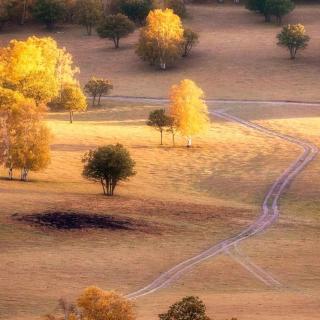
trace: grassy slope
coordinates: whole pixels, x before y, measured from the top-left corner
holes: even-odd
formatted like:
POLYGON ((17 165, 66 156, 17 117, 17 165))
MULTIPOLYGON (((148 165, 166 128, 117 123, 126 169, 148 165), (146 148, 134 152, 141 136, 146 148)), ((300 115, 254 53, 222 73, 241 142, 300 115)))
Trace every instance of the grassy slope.
POLYGON ((112 48, 112 43, 94 36, 90 37, 86 36, 84 30, 77 27, 67 27, 54 34, 48 33, 39 27, 32 27, 22 30, 18 27, 12 27, 0 36, 0 44, 5 45, 12 38, 24 39, 27 35, 53 36, 59 44, 65 46, 74 56, 75 61, 81 70, 80 79, 83 85, 93 75, 106 77, 113 80, 115 88, 113 94, 118 95, 147 96, 165 96, 170 86, 184 78, 192 78, 204 89, 208 97, 215 98, 274 99, 311 100, 319 100, 317 86, 318 76, 320 69, 319 55, 320 49, 320 23, 318 18, 320 11, 320 5, 299 5, 292 14, 286 16, 283 23, 303 23, 312 39, 309 48, 300 54, 296 61, 289 60, 286 50, 276 45, 276 35, 281 28, 273 24, 265 24, 262 17, 245 10, 242 6, 214 5, 189 6, 190 17, 185 21, 186 25, 200 33, 200 44, 194 50, 189 58, 183 59, 172 69, 165 72, 156 71, 138 59, 134 52, 138 36, 138 32, 121 41, 121 47, 118 51, 112 48))
MULTIPOLYGON (((298 150, 290 148, 290 153, 286 143, 278 142, 242 128, 237 125, 225 123, 215 119, 209 132, 196 140, 196 147, 191 150, 182 147, 158 146, 158 133, 145 126, 144 121, 152 106, 130 105, 114 105, 102 111, 96 110, 77 116, 77 121, 71 126, 67 121, 67 114, 49 114, 48 123, 54 132, 52 165, 44 172, 32 175, 33 183, 0 181, 2 212, 0 220, 1 241, 5 249, 1 254, 0 276, 2 285, 0 311, 9 319, 39 315, 51 310, 60 296, 72 297, 88 284, 96 284, 104 288, 129 292, 147 283, 162 271, 241 228, 257 215, 262 195, 266 188, 294 157, 298 150), (78 210, 88 210, 92 212, 112 213, 134 217, 155 226, 156 233, 151 230, 149 234, 118 232, 76 232, 65 234, 37 229, 16 224, 9 218, 12 213, 32 212, 50 209, 71 209, 78 210), (105 143, 113 143, 117 141, 124 142, 137 162, 137 176, 119 188, 119 195, 114 199, 107 199, 99 195, 101 186, 82 180, 81 175, 81 156, 91 147, 105 143)), ((155 302, 150 296, 151 304, 143 308, 141 318, 155 302)), ((177 296, 185 292, 178 289, 177 296)))

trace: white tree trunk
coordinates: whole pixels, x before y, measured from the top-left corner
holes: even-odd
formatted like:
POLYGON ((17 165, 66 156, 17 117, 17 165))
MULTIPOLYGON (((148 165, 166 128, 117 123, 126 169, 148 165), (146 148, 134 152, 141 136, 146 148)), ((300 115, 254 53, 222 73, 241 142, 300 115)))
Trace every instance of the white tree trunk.
POLYGON ((187 147, 191 147, 192 145, 192 137, 188 137, 187 140, 187 147))

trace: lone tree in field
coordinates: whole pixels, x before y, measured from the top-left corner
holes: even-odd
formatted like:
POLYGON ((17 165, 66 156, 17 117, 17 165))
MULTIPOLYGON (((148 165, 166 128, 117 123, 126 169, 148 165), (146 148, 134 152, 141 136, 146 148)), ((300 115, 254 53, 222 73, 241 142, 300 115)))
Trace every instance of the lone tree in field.
POLYGON ((167 116, 164 109, 158 109, 153 111, 149 114, 149 118, 147 122, 147 125, 152 127, 159 131, 160 133, 160 144, 163 145, 163 133, 166 127, 168 127, 170 124, 170 120, 171 120, 169 116, 167 116))
POLYGON ((305 30, 304 26, 300 24, 295 24, 297 25, 288 25, 284 27, 283 28, 281 32, 277 35, 278 41, 278 45, 288 48, 288 49, 290 53, 290 57, 291 59, 295 59, 298 50, 306 48, 310 39, 310 37, 309 36, 305 34, 305 30))
POLYGON ((190 53, 193 47, 197 45, 199 41, 199 37, 198 34, 190 29, 185 29, 183 35, 183 50, 182 55, 183 57, 187 57, 190 53))
POLYGON ((165 70, 168 64, 173 62, 181 56, 181 48, 183 41, 183 27, 180 18, 170 9, 160 10, 162 9, 157 9, 150 12, 147 18, 145 27, 141 29, 138 46, 136 51, 138 55, 142 60, 147 61, 152 65, 156 65, 165 70))
POLYGON ((135 320, 134 304, 123 296, 112 291, 103 291, 102 289, 92 286, 85 289, 84 291, 77 300, 77 305, 80 309, 81 319, 92 320, 135 320))
POLYGON ((66 13, 66 9, 65 4, 63 0, 36 0, 36 2, 34 6, 33 5, 32 14, 33 16, 36 20, 45 24, 48 30, 52 30, 58 21, 63 19, 66 13))
POLYGON ((207 106, 203 99, 204 95, 203 91, 191 80, 187 79, 183 80, 177 85, 172 86, 170 94, 170 105, 169 114, 174 119, 177 129, 181 135, 187 137, 187 147, 191 147, 192 143, 192 136, 201 132, 208 128, 209 122, 207 106))
POLYGON ((77 0, 75 7, 75 14, 76 20, 79 24, 84 26, 86 29, 88 35, 91 35, 93 27, 95 27, 103 15, 103 6, 101 0, 77 0))
POLYGON ((74 111, 85 111, 87 108, 87 103, 86 98, 80 87, 77 85, 67 85, 62 89, 61 96, 59 103, 61 107, 69 111, 70 119, 70 123, 73 123, 73 117, 74 111))
POLYGON ((114 44, 115 48, 119 48, 119 43, 120 39, 127 36, 135 30, 135 26, 133 22, 126 16, 122 14, 118 14, 114 15, 108 15, 101 23, 98 27, 97 30, 98 35, 102 38, 106 38, 112 40, 114 44))
POLYGON ((108 95, 109 93, 113 88, 113 86, 110 80, 106 79, 92 77, 85 86, 85 90, 87 94, 89 94, 92 98, 92 106, 95 106, 96 101, 97 97, 98 99, 97 105, 99 106, 100 105, 101 97, 104 96, 108 95))
POLYGON ((158 315, 160 320, 211 320, 206 314, 206 308, 204 303, 197 297, 192 296, 188 296, 173 304, 166 313, 158 315))
POLYGON ((151 10, 152 10, 154 5, 152 0, 121 0, 119 4, 119 9, 121 13, 125 15, 131 20, 137 24, 142 26, 145 22, 146 18, 151 10))
POLYGON ((282 22, 282 18, 289 13, 295 8, 295 3, 290 0, 266 0, 265 4, 265 8, 264 10, 266 15, 270 17, 271 16, 275 16, 278 24, 280 25, 282 22))
POLYGON ((135 174, 134 168, 135 164, 130 155, 127 149, 120 144, 108 145, 103 147, 99 147, 97 150, 91 151, 84 156, 83 161, 84 165, 83 176, 89 179, 100 182, 102 186, 104 194, 109 196, 113 196, 115 188, 119 182, 126 179, 135 174))

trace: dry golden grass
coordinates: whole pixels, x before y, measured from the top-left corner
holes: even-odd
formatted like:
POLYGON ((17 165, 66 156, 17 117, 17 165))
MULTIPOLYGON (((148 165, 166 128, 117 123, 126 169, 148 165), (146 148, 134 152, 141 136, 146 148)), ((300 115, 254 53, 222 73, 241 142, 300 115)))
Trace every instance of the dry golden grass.
POLYGON ((113 94, 120 95, 164 97, 172 85, 184 78, 190 78, 203 88, 209 98, 276 99, 305 100, 319 100, 318 89, 314 84, 318 82, 320 67, 319 53, 320 49, 320 22, 318 18, 320 11, 320 5, 298 5, 294 12, 283 19, 285 23, 301 23, 305 25, 308 33, 312 38, 309 47, 294 61, 288 60, 288 52, 276 45, 276 35, 281 28, 273 24, 265 24, 262 17, 249 12, 242 6, 209 4, 188 6, 190 17, 184 23, 198 32, 200 36, 200 43, 191 54, 189 58, 183 59, 173 68, 165 72, 157 71, 140 61, 134 52, 138 36, 138 32, 121 41, 119 50, 113 49, 112 43, 94 36, 90 37, 86 36, 84 30, 77 27, 67 27, 62 29, 57 33, 48 33, 40 27, 21 28, 13 27, 1 35, 0 44, 5 46, 11 38, 24 39, 27 35, 53 36, 61 46, 65 46, 74 56, 75 61, 81 70, 80 79, 83 85, 92 75, 107 77, 114 82, 115 89, 113 94))
MULTIPOLYGON (((0 180, 1 200, 0 230, 1 254, 0 279, 1 283, 0 304, 1 317, 8 319, 33 319, 54 309, 57 299, 62 296, 73 298, 86 286, 95 284, 105 289, 116 289, 126 294, 145 285, 171 266, 193 255, 242 228, 258 215, 261 199, 268 186, 298 154, 298 148, 233 124, 214 119, 208 134, 195 139, 195 147, 191 149, 184 148, 185 140, 179 139, 179 147, 173 149, 167 136, 165 146, 159 147, 159 134, 145 125, 145 120, 153 105, 109 103, 103 110, 95 109, 76 116, 76 122, 70 126, 67 113, 50 113, 46 119, 54 134, 52 145, 52 163, 48 169, 41 173, 32 174, 30 183, 0 180), (121 215, 138 219, 156 227, 147 233, 140 232, 114 231, 63 232, 43 230, 17 223, 10 218, 13 213, 27 213, 62 209, 121 215), (102 196, 99 185, 86 181, 81 176, 81 157, 90 148, 103 144, 121 142, 127 146, 137 163, 137 175, 119 187, 117 197, 110 199, 102 196)), ((314 300, 293 290, 276 292, 268 290, 228 257, 223 256, 203 264, 185 276, 174 286, 137 301, 139 319, 153 319, 173 301, 187 294, 198 294, 205 299, 211 315, 218 319, 224 319, 231 316, 238 316, 242 319, 253 319, 258 313, 267 312, 261 319, 270 319, 269 315, 275 314, 272 319, 285 319, 284 313, 295 314, 296 309, 289 306, 293 300, 306 305, 301 311, 301 319, 312 319, 317 310, 314 306, 314 300)), ((309 286, 304 274, 301 279, 297 277, 302 271, 304 257, 310 258, 308 264, 313 272, 318 263, 313 254, 316 239, 309 226, 302 225, 300 233, 295 233, 297 214, 288 222, 284 220, 263 238, 248 242, 246 250, 265 266, 286 282, 300 288, 309 286), (313 236, 306 244, 305 256, 298 256, 297 247, 291 247, 291 243, 302 245, 300 237, 304 229, 313 236), (282 257, 273 242, 281 237, 279 244, 288 250, 286 260, 282 257), (289 263, 290 267, 283 268, 284 262, 289 263)), ((302 120, 293 118, 287 121, 289 129, 291 120, 304 131, 309 127, 302 120)), ((315 293, 319 289, 314 272, 312 277, 315 293)), ((315 135, 317 119, 313 119, 314 126, 309 135, 315 135)), ((252 114, 245 109, 236 111, 245 116, 252 114)), ((257 115, 264 116, 265 110, 258 109, 257 115)), ((268 113, 265 117, 271 123, 268 113)), ((304 185, 309 181, 301 180, 304 185)))

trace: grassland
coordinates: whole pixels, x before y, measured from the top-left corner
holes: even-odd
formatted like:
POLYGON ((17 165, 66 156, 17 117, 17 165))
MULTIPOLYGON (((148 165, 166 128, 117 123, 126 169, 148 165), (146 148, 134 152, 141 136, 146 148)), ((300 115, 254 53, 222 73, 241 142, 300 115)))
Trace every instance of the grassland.
MULTIPOLYGON (((281 141, 267 137, 234 124, 214 119, 208 133, 195 139, 195 147, 190 150, 183 147, 185 141, 181 139, 177 148, 171 148, 169 135, 163 148, 159 146, 159 133, 144 125, 147 114, 156 106, 137 104, 122 104, 113 102, 100 109, 94 109, 76 116, 76 122, 70 125, 67 113, 50 113, 46 121, 53 131, 52 152, 52 163, 46 171, 31 175, 32 183, 0 181, 2 212, 0 220, 2 250, 0 271, 1 287, 1 315, 7 319, 34 319, 54 309, 57 299, 63 296, 72 299, 86 286, 94 284, 106 289, 114 289, 127 293, 143 286, 174 264, 189 257, 242 228, 258 215, 263 193, 280 172, 298 155, 299 149, 281 141), (13 221, 10 215, 45 211, 50 209, 82 211, 131 217, 147 225, 146 232, 109 231, 63 232, 35 228, 13 221), (119 188, 117 196, 113 199, 102 196, 100 186, 81 178, 81 158, 86 151, 98 145, 116 142, 125 143, 137 163, 137 175, 119 188)), ((244 245, 247 252, 288 286, 277 292, 267 289, 226 255, 203 264, 184 277, 174 286, 137 301, 139 319, 152 319, 171 302, 186 294, 196 293, 205 299, 210 313, 218 320, 234 315, 242 319, 252 319, 261 313, 261 319, 284 319, 298 312, 291 304, 301 308, 298 319, 313 319, 318 309, 315 296, 320 288, 317 275, 318 259, 314 256, 317 251, 318 205, 313 199, 319 184, 309 181, 319 166, 318 161, 293 184, 283 203, 283 217, 272 231, 244 245), (306 289, 310 296, 300 291, 306 289), (297 199, 305 199, 301 204, 297 199)), ((254 112, 250 107, 233 109, 235 113, 253 120, 284 131, 296 130, 317 144, 317 109, 284 109, 279 114, 277 110, 257 107, 254 112), (286 120, 279 121, 287 114, 286 120)))
POLYGON ((320 69, 319 54, 320 50, 319 19, 320 5, 298 5, 294 12, 283 19, 285 23, 303 23, 311 39, 309 47, 294 61, 288 60, 288 52, 276 45, 276 35, 280 30, 279 26, 272 24, 265 24, 262 17, 246 10, 243 6, 209 4, 188 6, 189 18, 183 22, 200 34, 200 43, 194 50, 189 58, 183 59, 173 68, 165 72, 157 71, 140 61, 134 52, 138 37, 138 31, 129 37, 121 41, 121 49, 114 50, 112 43, 94 36, 88 37, 83 29, 72 26, 62 27, 57 33, 49 33, 37 26, 19 28, 13 26, 0 36, 0 44, 5 45, 13 38, 22 39, 34 34, 41 36, 53 36, 61 46, 65 46, 73 54, 75 62, 81 69, 80 80, 83 85, 92 75, 105 77, 112 80, 114 84, 114 95, 165 97, 171 85, 185 78, 191 78, 199 84, 210 98, 277 99, 304 100, 319 100, 317 85, 320 69))

